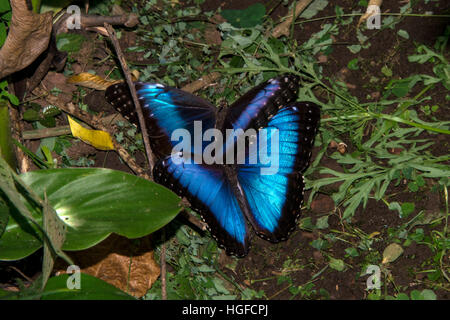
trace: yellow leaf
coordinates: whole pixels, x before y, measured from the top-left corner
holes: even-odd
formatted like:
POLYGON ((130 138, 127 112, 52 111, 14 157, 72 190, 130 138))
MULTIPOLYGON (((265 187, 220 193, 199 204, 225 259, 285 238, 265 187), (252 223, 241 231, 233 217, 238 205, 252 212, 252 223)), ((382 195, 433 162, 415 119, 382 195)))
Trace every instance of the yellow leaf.
POLYGON ((102 150, 114 150, 114 148, 111 137, 110 137, 109 133, 99 130, 95 130, 87 129, 83 127, 75 121, 69 116, 68 117, 69 123, 71 130, 73 136, 80 139, 84 142, 91 145, 96 148, 102 150))
POLYGON ((377 236, 378 235, 380 235, 380 232, 376 231, 374 232, 373 232, 367 237, 369 238, 373 238, 377 236))
MULTIPOLYGON (((106 80, 101 77, 100 76, 85 72, 80 73, 80 74, 72 76, 66 82, 98 90, 106 90, 106 88, 114 84, 119 83, 124 81, 122 80, 106 80)), ((136 70, 132 70, 131 74, 133 82, 137 80, 139 76, 139 72, 136 70)))
POLYGON ((98 90, 106 90, 106 88, 113 84, 120 82, 122 82, 121 80, 117 81, 106 80, 97 75, 95 75, 85 72, 72 76, 66 82, 98 90))

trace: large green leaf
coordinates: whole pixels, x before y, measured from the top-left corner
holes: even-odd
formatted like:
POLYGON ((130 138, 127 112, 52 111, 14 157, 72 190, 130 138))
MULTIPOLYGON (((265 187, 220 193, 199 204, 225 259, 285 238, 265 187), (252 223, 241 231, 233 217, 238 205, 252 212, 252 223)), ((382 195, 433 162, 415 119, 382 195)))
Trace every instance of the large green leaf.
POLYGON ((80 272, 80 289, 69 289, 67 285, 70 276, 76 276, 65 274, 59 276, 50 278, 47 283, 42 295, 42 300, 135 300, 135 298, 112 285, 100 279, 80 272))
POLYGON ((9 2, 10 1, 0 1, 0 13, 6 12, 11 10, 11 8, 9 2))
MULTIPOLYGON (((45 190, 49 202, 67 227, 66 239, 62 250, 81 250, 91 247, 104 239, 112 232, 131 238, 137 238, 151 233, 161 228, 173 219, 180 210, 178 197, 167 189, 153 182, 119 171, 107 169, 89 168, 54 169, 34 171, 21 175, 22 180, 39 196, 43 198, 45 190)), ((11 210, 11 215, 5 232, 0 239, 0 260, 15 260, 23 258, 40 248, 42 244, 40 238, 36 236, 36 228, 11 210)), ((42 216, 40 211, 32 210, 34 218, 42 225, 42 216)))

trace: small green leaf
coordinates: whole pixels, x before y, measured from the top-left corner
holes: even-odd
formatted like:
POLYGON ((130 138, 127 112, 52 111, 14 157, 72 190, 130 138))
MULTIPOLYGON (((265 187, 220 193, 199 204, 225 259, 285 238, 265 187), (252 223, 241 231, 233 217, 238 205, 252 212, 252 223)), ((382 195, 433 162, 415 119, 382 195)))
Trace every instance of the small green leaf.
POLYGON ((329 217, 328 216, 324 216, 324 217, 319 218, 316 223, 316 227, 319 229, 325 229, 329 227, 328 220, 329 217))
POLYGON ((211 281, 213 281, 214 286, 219 294, 224 294, 228 295, 230 293, 225 287, 222 280, 218 278, 215 278, 211 281))
POLYGON ((340 259, 336 259, 332 257, 330 257, 330 259, 329 266, 333 269, 339 271, 343 271, 345 268, 345 263, 340 259))
POLYGON ((353 257, 358 257, 359 255, 359 253, 357 249, 353 247, 349 247, 351 248, 346 248, 345 251, 348 256, 353 257))
POLYGON ((306 217, 300 220, 300 228, 303 229, 307 230, 311 230, 315 229, 315 225, 312 222, 312 221, 311 217, 306 217))
POLYGON ((408 184, 408 189, 412 192, 416 192, 420 189, 419 188, 416 182, 414 181, 410 181, 408 184))
POLYGON ((198 269, 199 272, 209 273, 213 272, 217 272, 215 271, 217 270, 205 264, 203 265, 201 265, 198 269))
POLYGON ((410 202, 406 202, 401 204, 401 218, 403 218, 408 217, 413 211, 414 213, 415 208, 415 204, 410 202))
POLYGON ((39 112, 33 109, 28 109, 24 112, 23 116, 23 120, 28 121, 36 121, 40 119, 41 117, 39 112))
POLYGON ((436 294, 431 290, 429 289, 425 289, 423 290, 422 290, 421 294, 424 300, 436 300, 437 298, 436 294))
POLYGON ((409 35, 408 32, 402 29, 399 29, 397 32, 398 35, 406 39, 409 39, 409 35))
POLYGON ((300 17, 302 18, 309 19, 316 15, 319 11, 323 10, 328 4, 328 1, 326 0, 315 0, 301 13, 300 17))
POLYGON ((316 249, 319 250, 326 249, 328 246, 329 245, 327 241, 322 239, 316 239, 311 242, 311 246, 316 249))
POLYGON ((403 293, 399 293, 396 298, 396 300, 409 300, 409 298, 407 294, 403 293))
POLYGON ((353 45, 347 46, 347 47, 351 53, 355 54, 359 52, 361 49, 362 48, 361 45, 357 44, 359 45, 353 45))
POLYGON ((424 298, 421 292, 417 290, 412 290, 410 294, 411 298, 411 300, 424 300, 424 298))
POLYGON ((82 44, 86 39, 85 37, 79 34, 71 33, 61 33, 57 35, 56 39, 56 43, 58 50, 68 52, 78 52, 81 48, 82 44))
POLYGON ((351 70, 357 70, 359 69, 358 62, 358 58, 353 58, 355 59, 350 60, 348 63, 347 67, 351 70))
POLYGON ((384 66, 381 68, 381 72, 387 77, 391 77, 393 73, 391 69, 386 66, 384 66))
POLYGON ((419 175, 418 177, 417 175, 415 182, 416 180, 416 182, 419 187, 423 187, 425 185, 425 181, 423 177, 424 176, 419 175))
POLYGON ((406 96, 410 90, 414 87, 416 83, 422 79, 420 75, 415 75, 410 77, 398 80, 393 80, 393 81, 389 83, 388 87, 390 87, 392 91, 393 94, 399 98, 406 96))

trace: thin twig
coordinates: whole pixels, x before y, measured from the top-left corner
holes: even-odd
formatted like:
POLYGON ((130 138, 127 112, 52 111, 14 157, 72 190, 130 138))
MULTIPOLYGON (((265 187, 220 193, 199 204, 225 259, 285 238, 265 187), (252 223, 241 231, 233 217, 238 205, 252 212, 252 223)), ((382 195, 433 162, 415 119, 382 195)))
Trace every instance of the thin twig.
POLYGON ((160 258, 161 266, 161 290, 162 300, 167 300, 166 278, 166 245, 165 243, 166 239, 165 228, 163 228, 162 231, 162 237, 161 254, 160 258))
POLYGON ((151 176, 154 165, 153 153, 150 146, 149 138, 141 106, 137 97, 136 90, 132 80, 130 72, 123 54, 116 36, 114 30, 110 24, 106 23, 104 25, 107 31, 112 42, 126 79, 126 81, 129 87, 138 116, 140 126, 144 144, 149 164, 150 170, 150 174, 151 176))
MULTIPOLYGON (((9 108, 10 115, 12 126, 11 130, 12 138, 18 141, 21 141, 20 134, 23 130, 23 123, 20 119, 20 114, 18 109, 14 108, 9 108)), ((16 157, 19 170, 21 173, 28 172, 31 167, 31 163, 30 159, 26 155, 23 150, 17 147, 14 147, 16 157)))
POLYGON ((182 216, 198 228, 203 231, 207 230, 207 224, 204 222, 198 219, 187 211, 186 210, 182 210, 180 213, 181 217, 182 216))
POLYGON ((213 72, 209 74, 204 76, 197 80, 181 88, 184 91, 192 93, 206 87, 212 83, 220 77, 220 73, 216 72, 213 72))
POLYGON ((66 125, 64 126, 60 126, 52 128, 45 128, 41 129, 29 130, 22 132, 22 139, 27 140, 35 139, 39 139, 48 137, 52 137, 64 135, 71 134, 70 126, 66 125))
POLYGON ((21 271, 17 268, 13 266, 9 266, 9 268, 10 268, 17 272, 18 273, 25 279, 29 282, 32 283, 33 281, 33 279, 32 279, 26 275, 21 271))

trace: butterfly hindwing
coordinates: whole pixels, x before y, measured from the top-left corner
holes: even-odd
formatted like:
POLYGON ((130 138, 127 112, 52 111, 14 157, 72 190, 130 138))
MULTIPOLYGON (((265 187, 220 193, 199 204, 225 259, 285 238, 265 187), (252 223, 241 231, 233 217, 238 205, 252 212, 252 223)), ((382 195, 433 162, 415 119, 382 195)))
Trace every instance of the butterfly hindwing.
POLYGON ((227 253, 240 257, 247 254, 249 246, 249 237, 247 225, 237 199, 232 190, 232 186, 227 178, 223 167, 210 165, 204 166, 193 162, 187 163, 183 157, 175 158, 175 155, 159 161, 154 168, 154 181, 167 187, 182 197, 186 197, 190 203, 192 208, 199 213, 208 225, 212 235, 216 239, 220 246, 224 247, 227 253))
MULTIPOLYGON (((244 192, 249 209, 244 212, 250 212, 250 216, 247 217, 257 234, 266 239, 275 242, 286 239, 291 230, 295 227, 297 219, 300 214, 300 208, 303 201, 303 190, 304 186, 302 172, 307 168, 311 156, 311 152, 320 117, 320 110, 317 105, 307 102, 296 103, 282 109, 271 118, 266 129, 268 133, 266 150, 262 149, 258 151, 272 156, 274 160, 278 158, 278 164, 274 163, 262 164, 259 155, 253 154, 248 155, 245 164, 238 166, 237 173, 238 181, 244 192), (274 130, 278 130, 278 147, 272 148, 272 142, 274 130), (250 162, 257 156, 258 161, 250 162), (261 169, 266 170, 263 175, 261 169)), ((263 139, 259 135, 258 142, 263 139)))

